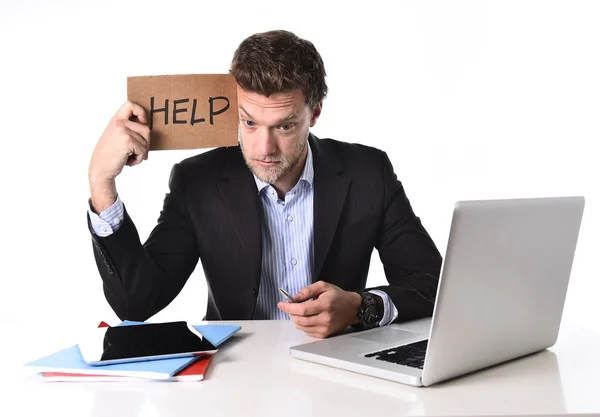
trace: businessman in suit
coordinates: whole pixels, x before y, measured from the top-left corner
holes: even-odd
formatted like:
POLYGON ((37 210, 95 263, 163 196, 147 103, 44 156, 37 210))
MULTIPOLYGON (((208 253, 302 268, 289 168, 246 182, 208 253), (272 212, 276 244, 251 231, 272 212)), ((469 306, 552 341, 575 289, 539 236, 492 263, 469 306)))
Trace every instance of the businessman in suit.
POLYGON ((351 326, 359 330, 432 315, 442 257, 412 207, 386 153, 373 147, 317 137, 309 130, 317 123, 327 91, 323 61, 312 43, 284 30, 256 34, 242 41, 234 55, 230 71, 238 84, 239 146, 213 149, 175 164, 170 174, 169 187, 157 224, 145 242, 141 242, 133 220, 116 190, 116 178, 125 166, 135 166, 147 159, 151 135, 143 107, 128 101, 114 115, 96 145, 89 166, 90 197, 88 219, 94 253, 107 301, 121 319, 145 321, 164 308, 177 296, 200 260, 209 287, 206 320, 291 319, 296 327, 317 338, 327 337, 351 326), (372 249, 378 250, 389 285, 365 289, 372 249), (278 289, 282 287, 295 296, 295 302, 284 302, 278 289))

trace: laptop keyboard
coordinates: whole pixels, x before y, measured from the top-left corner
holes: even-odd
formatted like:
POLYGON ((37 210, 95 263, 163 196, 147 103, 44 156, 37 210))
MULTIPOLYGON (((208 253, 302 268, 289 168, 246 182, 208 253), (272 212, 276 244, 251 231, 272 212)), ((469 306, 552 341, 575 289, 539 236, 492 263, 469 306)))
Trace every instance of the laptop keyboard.
POLYGON ((398 364, 420 369, 423 369, 428 340, 424 340, 419 342, 418 342, 391 348, 384 350, 367 354, 364 357, 374 357, 375 359, 398 364))

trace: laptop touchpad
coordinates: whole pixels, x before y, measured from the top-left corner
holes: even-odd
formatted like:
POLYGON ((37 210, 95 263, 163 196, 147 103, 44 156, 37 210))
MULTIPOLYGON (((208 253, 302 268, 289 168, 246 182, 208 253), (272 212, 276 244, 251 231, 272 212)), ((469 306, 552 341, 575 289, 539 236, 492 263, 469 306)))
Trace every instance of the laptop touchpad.
POLYGON ((399 343, 410 340, 422 335, 420 333, 416 333, 392 328, 383 328, 383 329, 376 331, 356 335, 352 337, 354 337, 370 341, 389 344, 390 343, 399 343))

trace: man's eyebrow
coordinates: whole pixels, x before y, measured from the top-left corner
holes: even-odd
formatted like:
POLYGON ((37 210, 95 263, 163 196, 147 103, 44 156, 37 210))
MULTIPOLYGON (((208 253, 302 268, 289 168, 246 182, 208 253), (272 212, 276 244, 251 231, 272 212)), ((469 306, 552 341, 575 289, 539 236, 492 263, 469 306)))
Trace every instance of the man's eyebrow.
POLYGON ((247 116, 251 119, 253 119, 253 117, 248 113, 249 112, 245 110, 242 105, 239 105, 239 109, 244 112, 246 116, 247 116))
MULTIPOLYGON (((291 114, 282 119, 281 119, 274 124, 276 125, 283 124, 284 122, 295 119, 298 117, 296 113, 291 113, 291 114)), ((254 119, 249 113, 246 109, 244 109, 242 105, 238 105, 240 111, 241 110, 248 118, 253 119, 254 119)))
POLYGON ((282 124, 287 121, 292 120, 297 118, 297 116, 294 112, 286 117, 280 120, 275 124, 277 125, 282 124))

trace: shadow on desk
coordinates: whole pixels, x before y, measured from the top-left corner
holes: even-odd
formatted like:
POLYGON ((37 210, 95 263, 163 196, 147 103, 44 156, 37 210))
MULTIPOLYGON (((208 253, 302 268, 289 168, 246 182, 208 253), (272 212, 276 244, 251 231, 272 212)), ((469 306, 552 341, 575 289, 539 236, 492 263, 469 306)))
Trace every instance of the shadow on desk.
POLYGON ((374 394, 394 397, 410 404, 413 413, 429 415, 443 415, 449 412, 458 415, 489 415, 491 410, 495 414, 511 414, 517 404, 522 414, 553 413, 566 412, 566 407, 560 370, 556 355, 548 349, 534 354, 429 387, 415 387, 317 364, 295 359, 289 365, 294 372, 312 376, 317 379, 331 382, 338 386, 367 391, 374 394))

